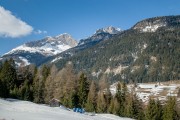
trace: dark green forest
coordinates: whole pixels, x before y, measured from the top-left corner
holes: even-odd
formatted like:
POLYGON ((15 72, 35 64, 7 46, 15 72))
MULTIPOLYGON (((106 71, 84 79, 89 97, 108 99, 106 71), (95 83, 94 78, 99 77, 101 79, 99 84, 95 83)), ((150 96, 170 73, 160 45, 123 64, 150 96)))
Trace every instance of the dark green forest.
POLYGON ((76 73, 71 63, 67 64, 65 68, 58 70, 55 66, 49 67, 44 65, 40 68, 35 67, 37 66, 32 65, 20 68, 16 68, 14 61, 10 59, 1 64, 0 71, 0 97, 5 98, 12 98, 31 101, 36 103, 45 104, 49 104, 50 99, 56 98, 60 100, 61 104, 69 108, 79 107, 80 108, 84 108, 88 112, 105 113, 109 113, 124 117, 128 117, 133 118, 140 120, 177 120, 180 118, 178 108, 175 97, 170 97, 163 106, 158 100, 150 99, 149 104, 147 105, 143 104, 141 100, 139 100, 134 92, 128 92, 127 88, 126 83, 122 82, 117 82, 117 89, 115 95, 112 95, 109 88, 109 83, 106 77, 104 77, 98 81, 90 80, 83 72, 76 73))

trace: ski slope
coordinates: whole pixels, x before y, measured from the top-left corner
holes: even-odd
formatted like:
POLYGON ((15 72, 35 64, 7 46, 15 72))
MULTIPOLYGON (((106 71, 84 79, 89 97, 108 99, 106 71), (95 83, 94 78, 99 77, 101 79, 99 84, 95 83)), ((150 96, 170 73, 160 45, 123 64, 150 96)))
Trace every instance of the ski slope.
POLYGON ((84 114, 76 113, 72 111, 70 111, 64 108, 58 107, 50 107, 46 105, 42 105, 33 103, 32 102, 16 100, 14 99, 0 99, 0 120, 73 120, 71 119, 76 120, 133 120, 129 118, 123 118, 110 114, 97 114, 93 116, 88 115, 84 114))

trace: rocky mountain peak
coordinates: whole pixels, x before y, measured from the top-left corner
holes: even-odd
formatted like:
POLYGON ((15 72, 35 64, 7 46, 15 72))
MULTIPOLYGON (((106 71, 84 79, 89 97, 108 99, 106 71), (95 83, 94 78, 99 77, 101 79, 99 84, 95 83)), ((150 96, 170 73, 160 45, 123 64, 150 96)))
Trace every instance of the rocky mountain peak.
POLYGON ((102 33, 116 34, 122 31, 120 28, 112 27, 114 26, 110 26, 108 27, 102 28, 97 30, 95 33, 95 34, 102 33))
POLYGON ((164 21, 158 20, 156 20, 152 22, 150 21, 143 21, 135 25, 133 29, 140 30, 138 31, 145 32, 154 32, 159 28, 165 26, 166 26, 166 22, 164 21))
POLYGON ((158 28, 163 27, 169 27, 169 28, 174 26, 178 27, 176 26, 179 26, 180 22, 180 16, 161 16, 163 17, 158 17, 150 18, 143 20, 139 22, 132 27, 132 29, 139 30, 141 32, 155 32, 158 28))
POLYGON ((62 38, 66 39, 67 38, 72 38, 72 36, 71 35, 67 33, 63 33, 63 34, 58 35, 53 38, 55 38, 59 39, 62 38))
POLYGON ((53 42, 57 43, 55 42, 60 42, 64 44, 68 45, 72 47, 75 47, 77 45, 77 41, 69 34, 68 33, 64 33, 53 37, 49 36, 47 36, 47 37, 43 39, 46 43, 47 42, 52 43, 50 42, 55 43, 53 42))

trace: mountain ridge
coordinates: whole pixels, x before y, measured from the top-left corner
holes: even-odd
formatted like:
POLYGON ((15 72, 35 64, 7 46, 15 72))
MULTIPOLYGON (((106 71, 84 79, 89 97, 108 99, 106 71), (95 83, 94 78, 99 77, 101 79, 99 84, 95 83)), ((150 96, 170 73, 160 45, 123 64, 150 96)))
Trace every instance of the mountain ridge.
POLYGON ((64 51, 65 51, 65 54, 73 54, 75 50, 75 52, 80 51, 87 48, 92 46, 98 43, 103 40, 106 40, 122 31, 118 28, 117 28, 111 26, 103 28, 97 30, 94 34, 86 39, 81 39, 79 42, 79 43, 74 39, 73 39, 71 35, 67 33, 65 33, 52 37, 53 36, 48 36, 40 40, 34 41, 29 42, 19 46, 4 54, 1 58, 2 59, 8 59, 12 57, 15 61, 18 66, 22 65, 25 66, 30 64, 34 64, 39 66, 43 64, 46 61, 50 59, 64 51), (42 60, 39 61, 38 58, 42 60), (75 49, 70 49, 73 48, 75 49))
MULTIPOLYGON (((110 82, 117 81, 115 80, 120 80, 128 82, 136 81, 137 82, 152 82, 160 80, 165 81, 176 79, 180 79, 178 74, 179 62, 175 61, 178 59, 180 42, 180 16, 166 16, 164 17, 159 17, 158 19, 166 20, 167 25, 165 26, 158 27, 155 31, 151 32, 152 31, 143 32, 138 29, 133 29, 133 27, 118 34, 114 36, 107 40, 102 41, 97 44, 86 49, 70 57, 61 58, 55 62, 56 66, 60 69, 64 67, 67 61, 71 61, 77 71, 84 71, 91 79, 95 79, 99 80, 103 76, 107 76, 110 82)), ((150 19, 150 22, 156 21, 156 17, 150 19)), ((145 19, 144 22, 149 22, 149 19, 145 19)), ((145 26, 147 24, 142 24, 145 26)), ((138 23, 144 23, 140 22, 138 23)))

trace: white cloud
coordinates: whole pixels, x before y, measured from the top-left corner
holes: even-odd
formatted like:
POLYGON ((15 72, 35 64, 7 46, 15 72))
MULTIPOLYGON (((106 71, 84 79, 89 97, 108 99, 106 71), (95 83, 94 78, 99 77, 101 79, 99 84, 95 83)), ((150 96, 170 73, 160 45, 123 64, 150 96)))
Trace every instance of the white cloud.
POLYGON ((37 30, 33 32, 36 34, 46 34, 47 32, 48 31, 37 30))
POLYGON ((20 19, 15 17, 10 11, 5 9, 1 6, 0 7, 0 36, 3 37, 10 37, 14 38, 28 35, 29 34, 33 31, 33 28, 29 25, 20 19))

